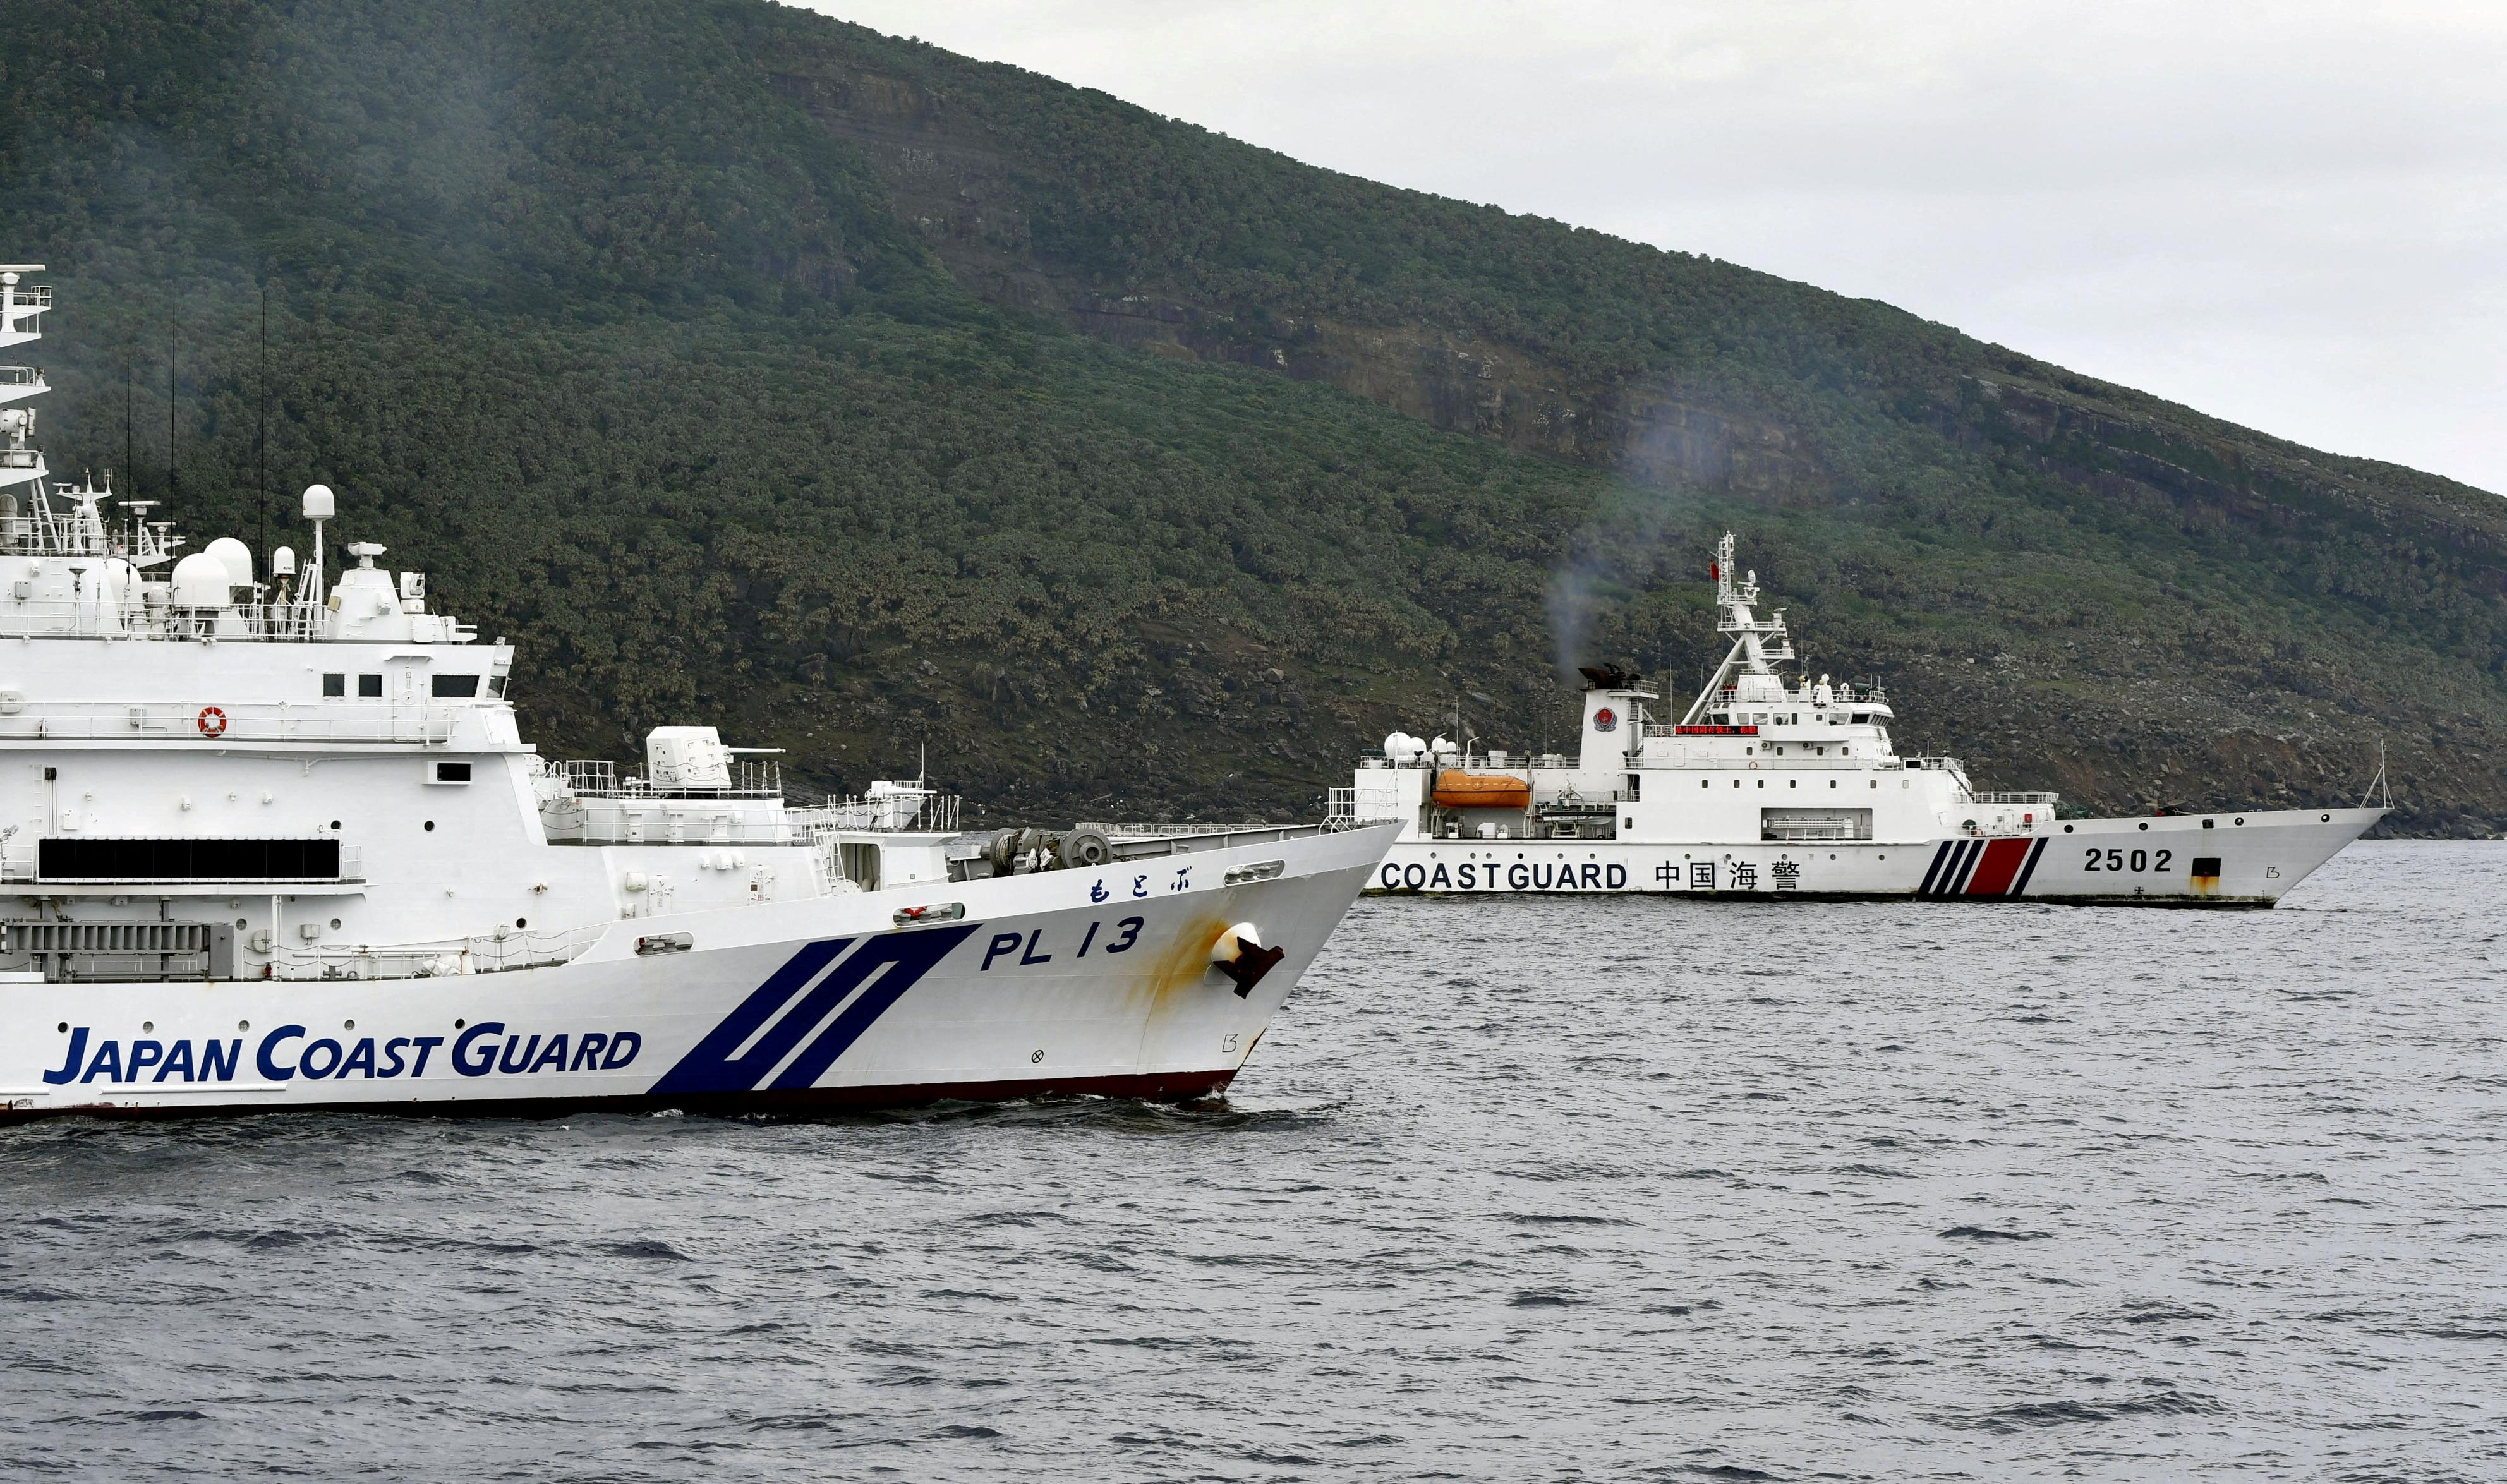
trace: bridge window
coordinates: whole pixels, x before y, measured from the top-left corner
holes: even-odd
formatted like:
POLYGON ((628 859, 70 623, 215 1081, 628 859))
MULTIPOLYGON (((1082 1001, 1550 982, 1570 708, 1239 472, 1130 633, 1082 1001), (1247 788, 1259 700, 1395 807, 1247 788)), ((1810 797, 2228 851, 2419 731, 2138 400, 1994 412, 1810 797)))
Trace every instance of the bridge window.
POLYGON ((357 678, 358 694, 361 698, 380 698, 383 695, 382 684, 383 677, 379 673, 374 674, 359 674, 357 678))
POLYGON ((38 878, 51 881, 178 880, 276 880, 336 879, 341 875, 341 846, 336 839, 178 839, 50 838, 38 842, 38 878))
POLYGON ((326 697, 345 697, 345 673, 325 673, 322 677, 322 695, 326 697))
POLYGON ((481 676, 474 674, 459 674, 438 673, 431 676, 432 696, 439 698, 474 698, 477 694, 481 676))

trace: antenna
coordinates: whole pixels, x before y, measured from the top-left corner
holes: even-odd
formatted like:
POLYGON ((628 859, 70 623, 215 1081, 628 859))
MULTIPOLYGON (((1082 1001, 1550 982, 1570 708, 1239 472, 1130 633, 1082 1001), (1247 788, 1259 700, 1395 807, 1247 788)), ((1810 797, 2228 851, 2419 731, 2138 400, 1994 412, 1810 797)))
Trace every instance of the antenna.
POLYGON ((314 534, 311 559, 301 589, 301 599, 309 607, 319 606, 324 599, 323 523, 336 515, 336 504, 333 492, 326 485, 313 484, 303 491, 302 508, 304 517, 313 525, 314 534))
POLYGON ((176 431, 176 373, 179 348, 179 286, 169 286, 168 318, 168 500, 178 499, 179 488, 175 456, 176 431))
POLYGON ((2378 766, 2376 772, 2363 795, 2360 806, 2365 809, 2382 790, 2384 807, 2391 810, 2392 804, 2386 764, 2385 745, 2380 740, 2378 744, 2378 766))
POLYGON ((131 328, 129 321, 126 320, 125 325, 125 454, 124 465, 126 469, 135 470, 133 420, 133 407, 135 388, 135 330, 131 328))
POLYGON ((266 270, 261 284, 259 361, 257 383, 259 417, 257 433, 257 499, 260 521, 259 544, 266 557, 269 551, 267 452, 268 398, 267 394, 269 308, 266 270))

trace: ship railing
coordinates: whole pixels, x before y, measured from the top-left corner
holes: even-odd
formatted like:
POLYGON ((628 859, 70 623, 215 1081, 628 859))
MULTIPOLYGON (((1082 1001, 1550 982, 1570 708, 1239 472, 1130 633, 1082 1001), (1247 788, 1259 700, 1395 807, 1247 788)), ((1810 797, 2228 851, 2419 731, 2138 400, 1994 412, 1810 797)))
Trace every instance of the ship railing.
POLYGON ((1220 835, 1254 829, 1269 830, 1272 826, 1257 824, 1189 821, 1178 822, 1131 821, 1127 822, 1084 822, 1078 828, 1100 832, 1114 840, 1129 840, 1169 837, 1191 837, 1220 835))
POLYGON ((48 309, 53 302, 51 285, 19 285, 6 287, 5 292, 14 302, 14 308, 19 309, 48 309))
MULTIPOLYGON (((321 639, 328 611, 309 604, 245 601, 217 608, 172 609, 121 606, 105 596, 100 582, 91 582, 87 597, 66 599, 19 597, 0 587, 0 636, 98 637, 150 641, 301 642, 321 639)), ((21 516, 0 521, 0 555, 42 557, 104 557, 122 554, 122 549, 86 551, 88 543, 63 523, 21 516)), ((474 641, 476 628, 437 615, 421 615, 418 623, 443 623, 442 638, 412 640, 422 643, 474 641)), ((42 460, 38 452, 0 449, 0 466, 33 467, 42 460)))
POLYGON ((501 928, 490 933, 404 944, 280 946, 272 957, 271 977, 283 980, 360 980, 462 976, 559 965, 571 961, 599 941, 608 924, 545 931, 501 928))
POLYGON ((1871 827, 1843 824, 1762 825, 1762 840, 1767 842, 1804 843, 1817 842, 1865 842, 1874 839, 1871 827))
POLYGON ((1146 856, 1183 854, 1249 844, 1269 843, 1337 832, 1357 825, 1392 821, 1359 820, 1345 823, 1329 818, 1320 823, 1288 824, 1131 821, 1127 822, 1080 822, 1075 829, 1103 833, 1113 844, 1117 859, 1133 860, 1146 856))
POLYGON ((205 746, 242 742, 397 742, 441 745, 452 740, 459 707, 382 704, 301 706, 291 704, 200 700, 127 704, 39 704, 10 711, 0 705, 0 740, 127 741, 194 742, 205 746))
POLYGON ((38 449, 18 447, 0 448, 0 467, 23 469, 41 468, 45 466, 44 454, 38 449))
POLYGON ((2059 803, 2060 793, 2050 791, 2024 791, 1999 790, 1973 794, 1973 801, 1980 804, 2029 806, 2052 806, 2059 803))
POLYGON ((43 379, 40 370, 29 366, 0 366, 0 385, 18 386, 29 386, 41 384, 43 379))
POLYGON ((597 759, 567 759, 554 765, 567 791, 578 798, 657 799, 782 798, 780 765, 771 761, 735 761, 728 765, 726 787, 693 787, 656 784, 638 774, 619 775, 612 761, 597 759))
POLYGON ((963 814, 962 796, 918 790, 863 796, 846 796, 793 811, 795 817, 817 836, 845 832, 919 833, 959 833, 963 814))

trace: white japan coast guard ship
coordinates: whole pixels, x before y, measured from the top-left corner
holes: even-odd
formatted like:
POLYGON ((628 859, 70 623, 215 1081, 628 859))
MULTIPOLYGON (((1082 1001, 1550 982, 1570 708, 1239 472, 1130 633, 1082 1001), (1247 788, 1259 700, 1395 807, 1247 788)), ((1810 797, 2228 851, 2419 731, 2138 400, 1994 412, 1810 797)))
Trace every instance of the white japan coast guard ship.
MULTIPOLYGON (((349 544, 353 565, 332 576, 322 551, 332 492, 306 490, 311 554, 272 551, 265 582, 243 543, 224 537, 192 555, 145 503, 52 480, 23 400, 47 389, 40 370, 0 366, 0 1117, 307 1109, 527 1111, 587 1106, 774 1109, 1068 1092, 1181 1099, 1225 1088, 1391 844, 1392 826, 959 832, 957 802, 916 782, 873 784, 868 798, 802 808, 785 800, 772 760, 737 756, 708 726, 656 728, 639 777, 600 763, 548 763, 520 738, 511 697, 513 649, 426 607, 424 574, 380 568, 381 546, 349 544)), ((0 348, 36 339, 50 293, 0 271, 0 348)))
POLYGON ((1785 675, 1780 667, 1795 660, 1781 611, 1762 617, 1756 573, 1736 573, 1727 533, 1709 566, 1730 653, 1676 723, 1653 719, 1658 693, 1621 670, 1586 669, 1580 754, 1522 756, 1396 733, 1358 766, 1353 788, 1332 791, 1335 817, 1399 820, 1402 832, 1369 887, 1378 891, 1461 893, 1649 892, 1766 899, 1810 896, 2269 906, 2383 815, 2379 808, 2224 812, 2127 818, 2059 818, 2054 792, 1978 791, 1957 758, 1900 755, 1889 737, 1895 710, 1879 688, 1785 675))

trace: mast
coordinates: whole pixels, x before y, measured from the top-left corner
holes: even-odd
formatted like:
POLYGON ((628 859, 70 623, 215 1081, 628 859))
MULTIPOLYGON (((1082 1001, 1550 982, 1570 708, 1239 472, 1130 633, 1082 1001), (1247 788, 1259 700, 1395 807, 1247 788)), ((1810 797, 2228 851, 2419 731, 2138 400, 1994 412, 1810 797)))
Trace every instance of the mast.
MULTIPOLYGON (((16 485, 30 484, 36 499, 29 504, 40 504, 49 472, 43 452, 33 442, 37 415, 34 410, 11 405, 45 393, 50 388, 41 369, 29 366, 0 366, 0 511, 12 519, 9 534, 14 535, 17 510, 16 485)), ((0 349, 40 339, 39 317, 51 305, 50 286, 21 284, 21 274, 44 271, 43 265, 0 265, 0 349)))
POLYGON ((1717 632, 1734 636, 1732 648, 1707 681, 1682 721, 1691 726, 1711 706, 1726 684, 1738 675, 1768 676, 1782 683, 1777 665, 1796 660, 1782 609, 1762 619, 1756 615, 1761 593, 1755 572, 1737 573, 1734 564, 1735 537, 1727 530, 1716 546, 1709 573, 1717 583, 1717 602, 1722 614, 1717 632))

